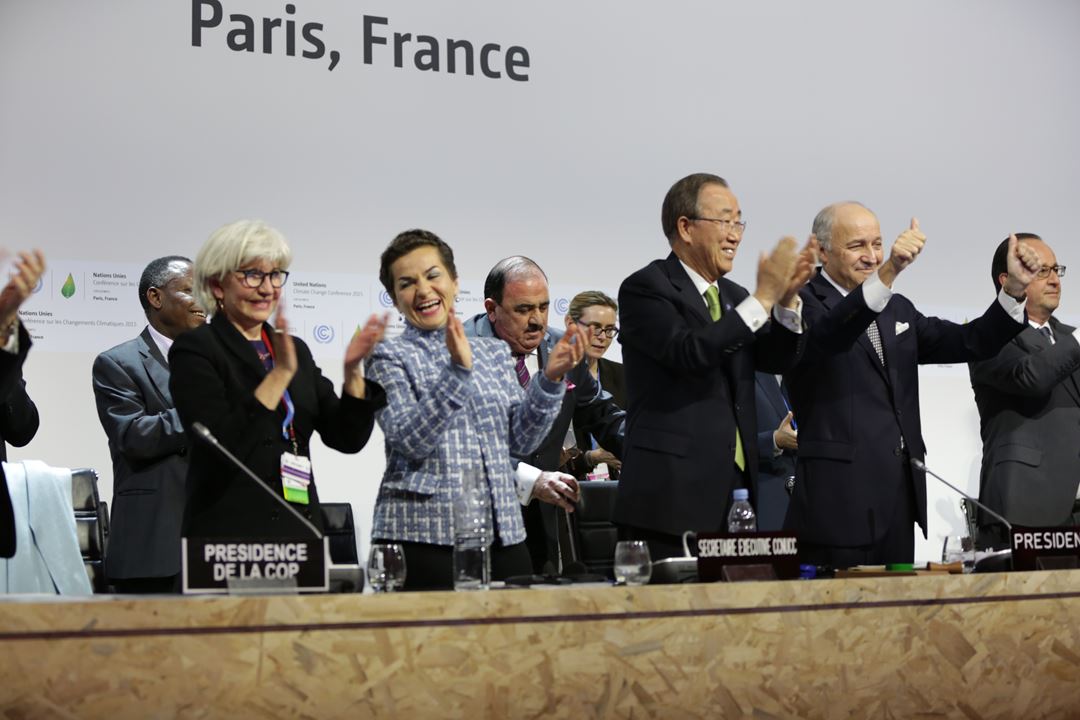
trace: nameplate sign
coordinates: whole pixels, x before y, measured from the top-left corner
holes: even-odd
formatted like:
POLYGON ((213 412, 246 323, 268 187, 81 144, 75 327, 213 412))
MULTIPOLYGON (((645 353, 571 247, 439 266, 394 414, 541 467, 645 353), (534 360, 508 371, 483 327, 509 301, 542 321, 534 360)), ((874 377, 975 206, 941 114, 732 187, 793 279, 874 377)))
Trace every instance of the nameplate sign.
POLYGON ((188 594, 263 592, 327 592, 329 588, 328 537, 319 539, 290 539, 182 538, 182 567, 183 593, 188 594))
POLYGON ((1018 570, 1075 569, 1080 567, 1080 527, 1064 527, 1040 528, 1012 526, 1012 568, 1018 570))
POLYGON ((794 579, 799 577, 798 545, 796 536, 781 532, 758 532, 737 534, 721 533, 699 533, 697 538, 699 579, 703 582, 740 579, 794 579))

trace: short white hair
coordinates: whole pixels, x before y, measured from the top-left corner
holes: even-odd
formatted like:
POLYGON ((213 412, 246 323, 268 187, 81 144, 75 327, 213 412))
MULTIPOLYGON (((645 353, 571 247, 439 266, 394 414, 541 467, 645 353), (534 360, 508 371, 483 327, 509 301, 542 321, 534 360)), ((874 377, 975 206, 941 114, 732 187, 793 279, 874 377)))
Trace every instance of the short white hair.
POLYGON ((829 251, 831 247, 832 236, 837 212, 841 207, 852 206, 859 207, 871 212, 863 203, 852 200, 830 204, 822 209, 815 218, 812 225, 812 232, 815 236, 822 251, 829 251))
POLYGON ((194 294, 209 316, 217 310, 217 301, 212 292, 211 280, 222 282, 229 273, 258 260, 268 260, 277 268, 284 270, 291 264, 292 254, 290 247, 281 233, 261 220, 239 220, 220 227, 211 234, 197 254, 194 267, 194 294))

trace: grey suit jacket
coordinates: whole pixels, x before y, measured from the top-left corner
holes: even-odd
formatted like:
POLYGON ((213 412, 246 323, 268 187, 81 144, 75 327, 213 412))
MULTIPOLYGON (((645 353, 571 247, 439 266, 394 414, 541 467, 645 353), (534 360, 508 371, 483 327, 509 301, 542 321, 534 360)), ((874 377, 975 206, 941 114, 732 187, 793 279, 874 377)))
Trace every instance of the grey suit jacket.
MULTIPOLYGON (((1051 318, 1050 323, 1056 341, 1055 345, 1028 325, 992 359, 970 364, 969 369, 980 417, 983 453, 980 481, 980 500, 1015 524, 1034 526, 1059 525, 1069 520, 1080 480, 1080 345, 1072 335, 1074 329, 1051 318)), ((988 517, 980 517, 980 526, 988 526, 993 520, 988 517)))
POLYGON ((147 328, 136 338, 102 353, 94 360, 92 376, 98 414, 107 437, 113 465, 114 489, 111 517, 111 531, 106 562, 107 576, 115 579, 165 577, 180 573, 180 541, 187 469, 187 441, 169 390, 169 369, 147 328))

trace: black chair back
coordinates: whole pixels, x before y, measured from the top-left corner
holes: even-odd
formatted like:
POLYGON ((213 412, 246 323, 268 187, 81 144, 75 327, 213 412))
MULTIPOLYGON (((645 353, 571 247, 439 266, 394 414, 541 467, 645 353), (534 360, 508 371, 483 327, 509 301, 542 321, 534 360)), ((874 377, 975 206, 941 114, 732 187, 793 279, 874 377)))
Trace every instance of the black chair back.
POLYGON ((613 521, 614 508, 618 482, 614 481, 580 481, 579 485, 580 491, 580 500, 570 517, 573 530, 576 560, 584 564, 590 572, 614 579, 614 553, 618 538, 617 529, 613 521))
POLYGON ((329 539, 329 547, 331 562, 336 565, 358 564, 358 557, 356 541, 356 534, 352 509, 350 503, 321 503, 323 518, 324 531, 329 539))

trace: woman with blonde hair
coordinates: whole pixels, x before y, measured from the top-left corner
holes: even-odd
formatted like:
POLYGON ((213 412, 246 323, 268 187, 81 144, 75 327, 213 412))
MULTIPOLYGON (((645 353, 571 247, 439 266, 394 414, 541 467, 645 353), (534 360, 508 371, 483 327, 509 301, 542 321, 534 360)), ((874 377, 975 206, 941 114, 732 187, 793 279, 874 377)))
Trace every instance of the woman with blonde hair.
POLYGON ((307 536, 308 529, 203 441, 194 437, 193 424, 201 423, 268 486, 286 500, 319 530, 322 526, 318 495, 310 463, 310 437, 316 430, 325 445, 345 453, 356 453, 365 445, 373 428, 375 411, 386 403, 381 386, 365 380, 361 364, 382 336, 386 321, 373 315, 345 348, 343 393, 338 396, 313 359, 305 343, 291 334, 279 304, 293 254, 282 234, 261 221, 241 220, 217 229, 205 243, 195 259, 195 294, 212 317, 208 324, 179 336, 170 351, 170 387, 179 416, 191 439, 183 535, 199 537, 307 536))

